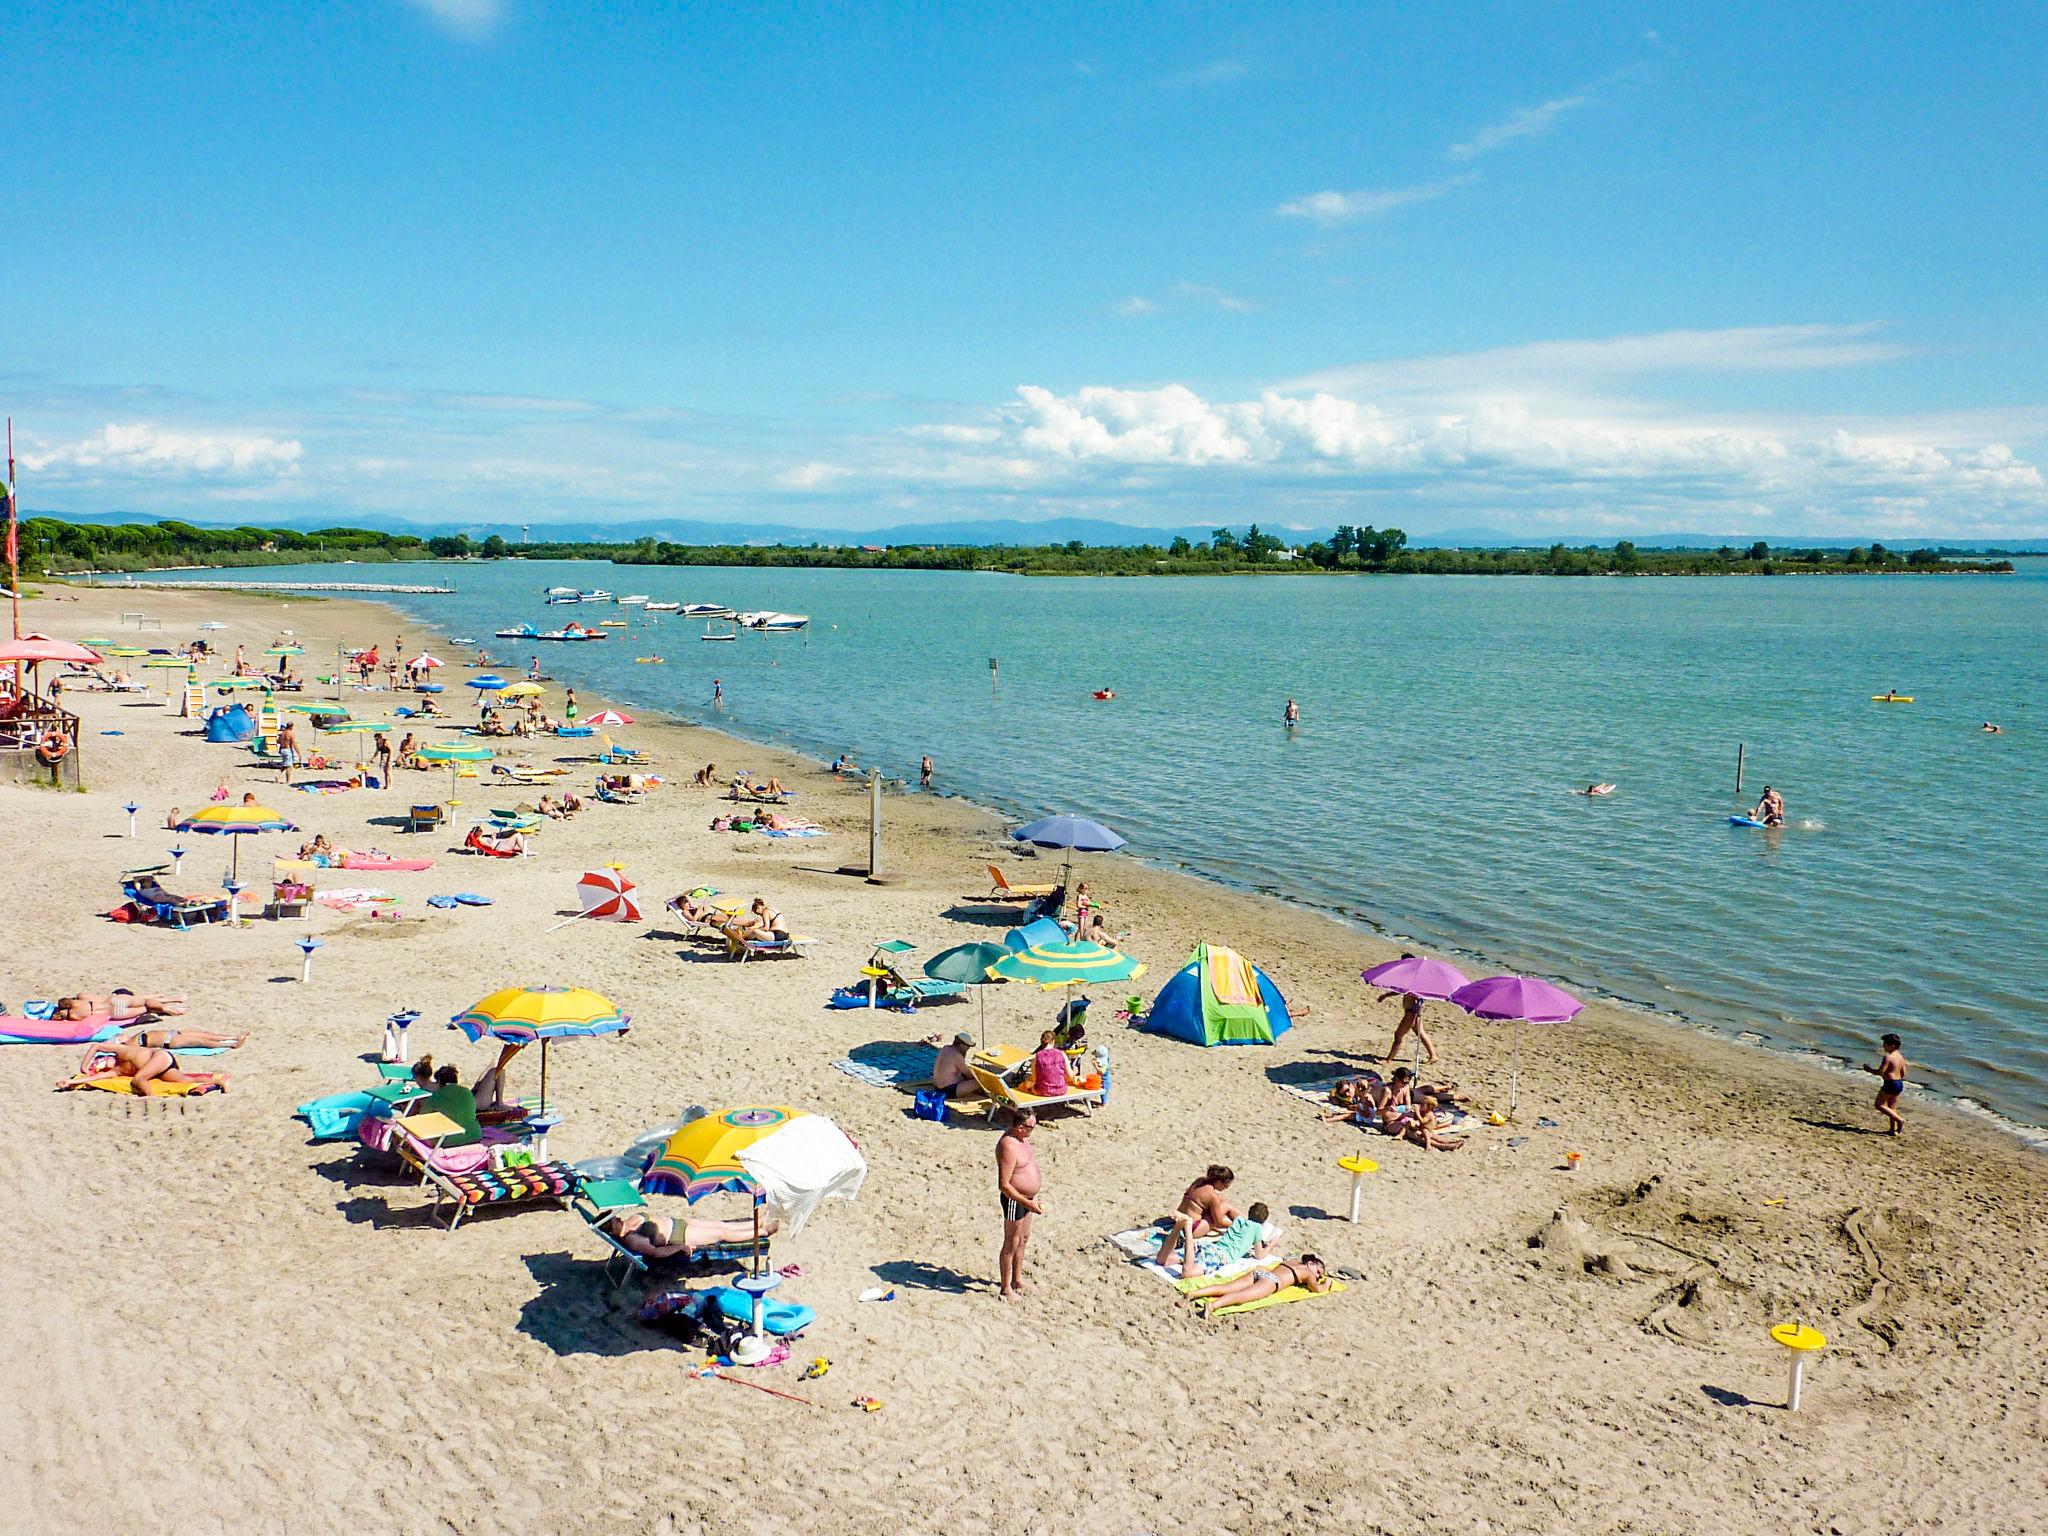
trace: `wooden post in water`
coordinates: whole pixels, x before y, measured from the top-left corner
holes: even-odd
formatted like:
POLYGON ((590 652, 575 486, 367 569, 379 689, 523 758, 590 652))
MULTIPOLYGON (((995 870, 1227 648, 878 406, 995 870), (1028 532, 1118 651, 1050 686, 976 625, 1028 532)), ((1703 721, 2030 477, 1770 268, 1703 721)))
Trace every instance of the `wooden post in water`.
POLYGON ((1738 799, 1742 794, 1743 786, 1745 755, 1745 744, 1738 742, 1738 759, 1735 789, 1738 799))

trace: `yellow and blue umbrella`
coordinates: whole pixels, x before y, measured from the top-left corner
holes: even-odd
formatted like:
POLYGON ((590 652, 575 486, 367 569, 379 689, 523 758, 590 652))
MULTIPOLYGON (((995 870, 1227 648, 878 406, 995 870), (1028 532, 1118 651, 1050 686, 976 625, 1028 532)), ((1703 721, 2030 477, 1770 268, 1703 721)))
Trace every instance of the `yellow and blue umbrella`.
POLYGON ((539 1041, 542 1049, 541 1110, 545 1113, 548 1044, 554 1038, 583 1038, 623 1033, 631 1022, 610 1000, 586 988, 549 986, 509 987, 485 997, 451 1019, 451 1027, 458 1029, 473 1043, 486 1036, 521 1047, 539 1041))
POLYGON ((992 979, 1018 981, 1048 989, 1132 980, 1143 974, 1145 966, 1114 949, 1090 942, 1068 942, 1042 945, 1006 955, 987 967, 986 974, 992 979))
MULTIPOLYGON (((259 833, 296 830, 295 824, 272 809, 254 804, 221 804, 207 807, 181 820, 174 829, 179 832, 238 837, 259 833)), ((232 845, 231 878, 238 877, 239 841, 232 845)))
POLYGON ((759 1196, 761 1186, 740 1160, 742 1152, 800 1117, 799 1112, 785 1106, 748 1105, 701 1116, 673 1133, 641 1178, 643 1192, 678 1195, 693 1203, 710 1194, 729 1192, 759 1196))

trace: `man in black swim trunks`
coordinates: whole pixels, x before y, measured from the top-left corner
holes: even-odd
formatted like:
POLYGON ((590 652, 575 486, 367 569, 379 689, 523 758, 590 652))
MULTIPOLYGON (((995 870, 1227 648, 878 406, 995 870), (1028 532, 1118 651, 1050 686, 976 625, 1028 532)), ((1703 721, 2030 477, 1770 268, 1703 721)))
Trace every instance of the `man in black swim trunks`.
POLYGON ((1042 1179, 1030 1138, 1037 1124, 1034 1112, 1026 1109, 1009 1112, 1007 1128, 998 1140, 996 1158, 999 1200, 1003 1218, 1003 1236, 999 1259, 999 1292, 1006 1300, 1027 1289, 1022 1278, 1022 1257, 1029 1236, 1032 1217, 1043 1210, 1039 1197, 1042 1179))

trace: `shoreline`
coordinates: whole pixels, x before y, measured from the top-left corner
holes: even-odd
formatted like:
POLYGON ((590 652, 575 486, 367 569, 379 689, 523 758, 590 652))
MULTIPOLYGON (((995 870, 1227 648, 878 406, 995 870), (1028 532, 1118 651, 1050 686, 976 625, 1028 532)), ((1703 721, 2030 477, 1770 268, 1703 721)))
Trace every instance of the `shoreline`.
MULTIPOLYGON (((1820 1073, 1832 1080, 1853 1080, 1854 1060, 1815 1046, 1776 1043, 1769 1033, 1690 1015, 1631 997, 1599 979, 1542 971, 1542 977, 1573 989, 1589 1005, 1643 1019, 1659 1028, 1752 1051, 1791 1070, 1820 1073)), ((1493 973, 1502 968, 1483 951, 1453 939, 1423 938, 1403 932, 1399 924, 1365 912, 1353 912, 1280 891, 1264 890, 1185 861, 1162 862, 1139 848, 1120 851, 1120 856, 1165 876, 1190 880, 1222 892, 1275 903, 1332 924, 1368 942, 1389 947, 1384 959, 1411 948, 1424 949, 1493 973)), ((729 726, 703 722, 660 707, 617 699, 550 662, 550 676, 596 701, 622 703, 652 721, 741 747, 777 752, 810 771, 826 773, 827 762, 790 743, 729 726)), ((1960 1091, 1935 1090, 1916 1083, 1913 1100, 1995 1130, 2031 1152, 2048 1156, 2048 1125, 2034 1125, 2001 1113, 1960 1091)), ((893 803, 933 801, 958 805, 1005 827, 1060 808, 1006 807, 948 789, 911 796, 906 779, 885 776, 884 785, 893 803)), ((404 624, 414 624, 447 638, 447 628, 428 616, 408 614, 370 594, 316 600, 351 603, 404 624)), ((255 595, 242 590, 221 595, 247 597, 255 595)), ((576 647, 561 647, 572 658, 576 647)))

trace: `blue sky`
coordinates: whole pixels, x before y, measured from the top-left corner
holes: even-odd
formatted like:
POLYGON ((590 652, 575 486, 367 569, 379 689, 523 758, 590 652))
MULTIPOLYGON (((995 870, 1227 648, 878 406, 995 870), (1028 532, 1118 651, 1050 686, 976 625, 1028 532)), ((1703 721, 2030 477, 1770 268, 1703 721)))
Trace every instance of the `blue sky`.
POLYGON ((508 0, 363 0, 344 6, 9 4, 0 122, 10 215, 0 246, 0 400, 14 416, 26 506, 221 517, 382 512, 433 520, 742 517, 831 528, 939 518, 1089 516, 1156 525, 1220 521, 1553 531, 2048 535, 2048 134, 2048 24, 2038 7, 1397 6, 748 9, 508 0))

